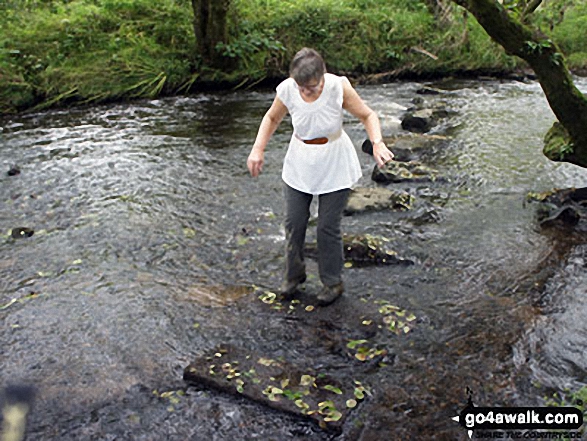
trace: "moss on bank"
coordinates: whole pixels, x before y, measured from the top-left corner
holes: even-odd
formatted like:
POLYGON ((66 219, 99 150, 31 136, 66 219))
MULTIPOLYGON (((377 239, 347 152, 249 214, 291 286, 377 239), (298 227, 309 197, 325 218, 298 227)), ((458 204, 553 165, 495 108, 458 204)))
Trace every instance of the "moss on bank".
MULTIPOLYGON (((219 48, 233 67, 227 72, 206 67, 196 53, 190 0, 5 0, 0 7, 0 113, 9 113, 31 108, 41 108, 73 102, 86 103, 183 93, 214 84, 235 86, 255 83, 264 79, 284 77, 292 55, 302 46, 313 46, 322 52, 331 71, 348 74, 390 73, 386 78, 405 76, 447 75, 457 72, 476 71, 507 72, 521 66, 520 61, 505 55, 503 50, 490 40, 474 19, 455 6, 440 18, 434 16, 423 1, 375 0, 233 0, 230 16, 230 41, 219 48)), ((553 34, 567 53, 570 67, 587 67, 587 41, 581 33, 587 12, 586 7, 578 6, 566 12, 565 20, 553 27, 553 34)))

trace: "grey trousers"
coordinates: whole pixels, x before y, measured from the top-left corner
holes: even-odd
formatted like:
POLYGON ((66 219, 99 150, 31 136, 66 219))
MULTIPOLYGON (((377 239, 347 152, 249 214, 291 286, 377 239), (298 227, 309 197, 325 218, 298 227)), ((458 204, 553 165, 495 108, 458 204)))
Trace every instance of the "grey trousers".
MULTIPOLYGON (((317 232, 319 273, 321 282, 326 286, 332 286, 342 282, 341 275, 344 261, 341 228, 342 214, 347 202, 351 189, 343 189, 334 192, 318 195, 318 223, 317 232)), ((298 191, 284 184, 284 195, 286 206, 285 230, 286 234, 286 264, 285 277, 287 281, 297 281, 305 277, 304 247, 307 227, 310 214, 310 207, 313 195, 298 191)))

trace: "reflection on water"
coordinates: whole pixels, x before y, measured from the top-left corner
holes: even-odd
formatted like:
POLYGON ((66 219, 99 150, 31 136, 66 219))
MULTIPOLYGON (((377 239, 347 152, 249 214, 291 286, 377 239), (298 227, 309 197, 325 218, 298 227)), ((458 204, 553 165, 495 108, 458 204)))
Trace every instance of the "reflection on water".
MULTIPOLYGON (((314 365, 341 366, 331 346, 365 316, 376 314, 372 301, 382 299, 412 310, 419 319, 417 329, 405 338, 377 336, 397 356, 394 366, 369 373, 366 380, 380 387, 377 405, 366 409, 361 417, 375 434, 381 419, 399 439, 426 425, 453 439, 462 434, 448 418, 466 399, 461 386, 470 385, 482 399, 525 402, 541 395, 541 391, 517 391, 511 380, 516 371, 511 352, 530 354, 529 371, 542 384, 553 387, 583 382, 585 346, 578 328, 558 324, 583 321, 580 292, 581 272, 571 275, 578 288, 566 287, 559 306, 565 312, 541 320, 520 283, 553 254, 553 240, 538 230, 533 207, 525 204, 526 192, 584 185, 585 171, 573 166, 549 162, 541 154, 542 138, 554 118, 537 84, 486 82, 438 83, 447 93, 426 100, 443 101, 458 114, 435 131, 448 130, 452 138, 433 164, 447 180, 432 184, 399 184, 395 186, 434 202, 441 222, 413 226, 394 213, 374 213, 343 219, 346 233, 386 235, 407 254, 417 256, 420 264, 406 268, 351 268, 346 271, 347 293, 342 302, 310 318, 293 314, 288 319, 265 308, 248 289, 226 290, 226 285, 273 289, 280 284, 283 265, 280 167, 291 130, 287 119, 268 145, 264 172, 256 181, 248 177, 245 162, 261 118, 272 99, 273 92, 240 92, 57 111, 14 117, 1 122, 0 164, 5 170, 17 163, 23 172, 16 177, 0 176, 0 295, 0 318, 4 330, 0 360, 3 382, 32 382, 41 388, 32 430, 38 439, 112 439, 132 432, 139 439, 241 438, 322 439, 321 435, 293 418, 267 413, 260 406, 192 389, 175 404, 152 394, 153 389, 181 388, 181 370, 193 356, 218 343, 231 342, 314 365), (6 235, 14 226, 35 228, 33 238, 13 241, 6 235), (566 342, 563 355, 555 349, 558 341, 566 342), (534 323, 546 326, 532 331, 534 323)), ((398 83, 360 88, 361 96, 380 113, 386 135, 398 133, 402 106, 408 107, 420 83, 398 83)), ((358 148, 364 176, 359 185, 374 186, 369 177, 374 163, 359 148, 365 134, 359 122, 348 117, 344 126, 358 148)), ((318 286, 315 278, 309 281, 310 294, 318 286)))

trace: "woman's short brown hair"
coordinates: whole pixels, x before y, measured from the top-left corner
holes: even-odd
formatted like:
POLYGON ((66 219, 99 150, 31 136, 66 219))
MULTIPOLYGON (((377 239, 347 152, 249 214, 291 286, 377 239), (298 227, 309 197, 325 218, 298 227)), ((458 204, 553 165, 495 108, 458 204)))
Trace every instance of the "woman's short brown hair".
POLYGON ((326 72, 326 67, 323 58, 316 50, 309 48, 304 48, 296 53, 290 65, 290 75, 296 82, 298 84, 303 86, 314 80, 320 80, 326 72))

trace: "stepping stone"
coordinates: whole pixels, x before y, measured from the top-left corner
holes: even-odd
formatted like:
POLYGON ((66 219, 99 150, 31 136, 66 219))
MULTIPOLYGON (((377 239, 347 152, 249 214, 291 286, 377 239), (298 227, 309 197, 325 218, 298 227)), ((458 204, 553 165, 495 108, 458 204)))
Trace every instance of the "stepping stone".
POLYGON ((411 209, 415 199, 409 193, 382 188, 357 188, 352 190, 344 212, 345 216, 369 211, 392 210, 404 211, 411 209))
POLYGON ((185 368, 183 378, 189 384, 208 387, 235 395, 241 395, 270 408, 285 412, 312 421, 326 431, 341 433, 344 423, 352 412, 369 393, 361 383, 349 378, 332 377, 325 373, 295 365, 281 358, 274 358, 230 345, 221 345, 202 355, 185 368))
MULTIPOLYGON (((410 259, 401 257, 390 246, 390 240, 382 236, 364 235, 349 235, 345 234, 343 237, 343 245, 345 261, 354 263, 359 266, 378 265, 412 265, 416 262, 410 259)), ((305 255, 310 258, 317 258, 318 255, 317 242, 306 243, 304 251, 305 255)))

